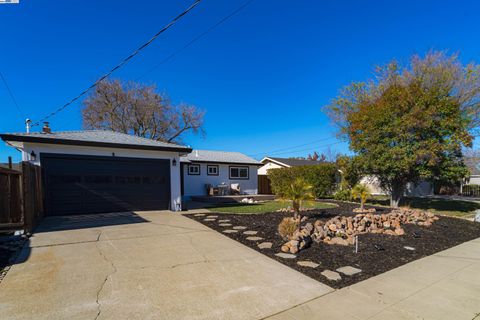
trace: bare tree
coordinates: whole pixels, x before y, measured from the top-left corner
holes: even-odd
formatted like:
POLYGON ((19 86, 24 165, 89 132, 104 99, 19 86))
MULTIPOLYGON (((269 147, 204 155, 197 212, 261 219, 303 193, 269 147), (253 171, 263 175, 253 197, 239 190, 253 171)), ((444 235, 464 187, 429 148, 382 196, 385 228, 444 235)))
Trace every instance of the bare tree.
POLYGON ((181 136, 190 131, 196 134, 205 134, 203 127, 204 112, 192 105, 181 104, 173 105, 167 95, 156 93, 156 86, 149 86, 131 82, 126 84, 116 80, 107 80, 102 82, 96 87, 94 92, 83 101, 84 106, 82 113, 83 127, 87 129, 106 129, 148 138, 160 141, 173 142, 181 142, 181 136))

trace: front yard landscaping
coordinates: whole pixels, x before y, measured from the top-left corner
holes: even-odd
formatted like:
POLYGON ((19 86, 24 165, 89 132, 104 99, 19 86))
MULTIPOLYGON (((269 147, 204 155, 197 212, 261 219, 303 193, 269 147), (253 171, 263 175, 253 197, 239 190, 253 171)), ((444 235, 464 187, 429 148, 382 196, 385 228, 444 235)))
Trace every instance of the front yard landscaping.
MULTIPOLYGON (((268 202, 254 203, 244 203, 226 204, 214 207, 208 208, 212 212, 224 213, 243 214, 248 214, 261 213, 272 212, 289 207, 289 203, 280 201, 266 201, 268 202)), ((329 203, 321 202, 312 202, 310 203, 305 203, 303 207, 309 209, 313 208, 318 209, 331 208, 337 206, 329 203)))
MULTIPOLYGON (((417 197, 404 197, 399 205, 403 206, 418 209, 428 210, 437 214, 457 217, 470 218, 475 215, 475 210, 480 209, 480 203, 469 201, 450 199, 435 198, 423 197, 425 198, 417 197)), ((366 202, 372 205, 378 205, 389 206, 389 196, 373 196, 366 202)))
MULTIPOLYGON (((334 288, 341 288, 382 273, 412 261, 435 253, 476 238, 480 237, 480 224, 462 219, 442 216, 414 223, 402 224, 403 235, 393 235, 393 230, 377 233, 372 231, 358 234, 358 253, 355 253, 355 245, 330 244, 327 239, 312 241, 310 245, 294 254, 282 252, 281 248, 286 242, 278 232, 278 225, 285 217, 292 217, 292 213, 279 211, 253 214, 247 214, 243 211, 235 213, 226 213, 196 214, 187 216, 282 263, 334 288)), ((337 216, 343 217, 343 221, 350 217, 349 221, 359 221, 353 211, 358 205, 352 203, 329 200, 327 204, 319 201, 318 208, 304 212, 305 217, 301 224, 302 228, 310 224, 315 227, 324 225, 327 230, 329 226, 326 222, 337 216), (335 202, 336 206, 330 204, 335 202)), ((366 206, 366 209, 377 209, 371 220, 380 222, 380 217, 389 216, 391 208, 366 206)), ((235 209, 248 207, 238 205, 235 209)), ((367 217, 365 213, 360 219, 367 217)), ((346 228, 342 221, 341 227, 346 228)))

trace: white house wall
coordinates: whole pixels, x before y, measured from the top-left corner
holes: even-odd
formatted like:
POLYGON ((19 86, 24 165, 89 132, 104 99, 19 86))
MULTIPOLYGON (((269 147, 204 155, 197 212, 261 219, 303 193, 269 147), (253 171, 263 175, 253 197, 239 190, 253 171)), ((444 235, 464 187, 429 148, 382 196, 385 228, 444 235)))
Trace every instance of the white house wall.
POLYGON ((184 179, 184 196, 193 196, 206 195, 206 190, 205 185, 210 184, 213 186, 224 184, 228 185, 238 183, 242 194, 257 194, 258 190, 257 166, 249 166, 249 179, 229 179, 229 166, 245 166, 243 165, 207 163, 202 163, 200 166, 200 175, 188 175, 188 164, 182 165, 184 169, 183 175, 184 179), (207 175, 207 165, 218 165, 219 169, 219 176, 207 175))
POLYGON ((476 175, 471 175, 468 180, 465 184, 480 185, 480 176, 476 175))
POLYGON ((258 175, 267 175, 267 170, 272 169, 284 168, 284 166, 281 166, 275 163, 271 162, 267 162, 267 163, 262 166, 263 167, 258 168, 258 175))
MULTIPOLYGON (((425 181, 421 181, 417 184, 411 183, 407 183, 407 184, 404 196, 428 196, 434 194, 433 185, 431 182, 425 181)), ((372 195, 386 195, 389 193, 382 189, 378 178, 374 176, 364 176, 360 181, 361 184, 365 185, 369 188, 372 195)))
POLYGON ((149 150, 124 149, 120 148, 110 148, 87 146, 77 146, 52 144, 24 143, 23 148, 27 155, 30 155, 33 150, 36 156, 35 164, 40 165, 41 158, 40 160, 41 153, 51 153, 77 155, 102 156, 108 156, 123 157, 140 158, 163 159, 169 159, 171 164, 174 158, 178 164, 175 166, 170 165, 171 197, 171 210, 175 211, 181 208, 180 161, 178 152, 159 151, 149 150))

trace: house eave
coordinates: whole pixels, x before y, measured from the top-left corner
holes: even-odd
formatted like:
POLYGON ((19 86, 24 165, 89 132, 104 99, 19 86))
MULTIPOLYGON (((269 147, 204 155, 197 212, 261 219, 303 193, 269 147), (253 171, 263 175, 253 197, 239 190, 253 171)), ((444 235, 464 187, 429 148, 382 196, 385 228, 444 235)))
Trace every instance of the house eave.
POLYGON ((192 149, 185 147, 172 147, 152 146, 131 144, 113 143, 108 142, 86 141, 75 140, 65 139, 61 139, 55 138, 55 139, 39 137, 23 136, 14 135, 8 134, 0 134, 0 138, 4 141, 9 142, 9 141, 20 142, 34 143, 49 144, 70 145, 75 146, 84 146, 101 147, 116 148, 131 149, 142 150, 165 151, 179 152, 187 154, 191 153, 192 149))
POLYGON ((261 160, 263 166, 264 165, 265 165, 264 161, 269 161, 279 165, 285 167, 289 168, 290 166, 286 164, 279 161, 277 161, 268 157, 265 157, 265 158, 261 160))
POLYGON ((182 163, 205 163, 203 164, 210 163, 218 164, 235 165, 246 165, 257 166, 261 166, 264 164, 260 163, 241 162, 230 162, 222 161, 204 160, 193 160, 189 159, 186 161, 182 160, 182 163))

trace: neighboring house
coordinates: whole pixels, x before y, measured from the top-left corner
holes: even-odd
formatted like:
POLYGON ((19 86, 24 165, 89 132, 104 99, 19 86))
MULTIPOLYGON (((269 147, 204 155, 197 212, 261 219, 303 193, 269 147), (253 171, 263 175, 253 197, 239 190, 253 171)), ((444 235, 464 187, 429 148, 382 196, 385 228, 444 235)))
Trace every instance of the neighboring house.
POLYGON ((463 159, 466 166, 467 166, 470 173, 469 177, 465 179, 465 183, 463 184, 467 184, 480 185, 480 158, 476 157, 467 157, 463 159))
POLYGON ((271 194, 273 193, 271 188, 270 181, 267 176, 268 174, 268 170, 273 169, 286 168, 299 166, 316 165, 323 163, 318 161, 303 159, 270 157, 266 156, 260 161, 262 165, 258 170, 258 192, 261 194, 271 194))
POLYGON ((322 163, 322 162, 311 160, 302 159, 288 158, 266 157, 261 160, 262 166, 258 170, 258 175, 267 175, 267 172, 269 169, 286 168, 298 166, 315 165, 322 163))
MULTIPOLYGON (((429 196, 434 194, 433 183, 426 181, 420 181, 418 184, 408 183, 405 192, 405 196, 429 196)), ((360 181, 361 184, 366 185, 369 189, 372 195, 388 195, 389 193, 381 188, 380 183, 377 177, 373 176, 364 176, 360 181)))
MULTIPOLYGON (((49 127, 45 127, 43 132, 0 134, 0 138, 22 152, 22 160, 31 162, 42 167, 43 198, 47 215, 59 215, 139 210, 152 210, 169 209, 175 211, 181 210, 182 196, 181 158, 188 155, 192 151, 190 147, 148 139, 111 131, 95 130, 55 132, 51 133, 49 127)), ((232 159, 224 159, 224 164, 220 159, 208 158, 209 164, 218 165, 218 177, 229 177, 233 179, 220 179, 218 183, 238 181, 244 192, 256 193, 256 164, 254 159, 236 162, 232 159), (232 168, 238 165, 238 171, 232 168), (243 167, 249 168, 246 172, 243 167)), ((192 193, 206 194, 204 185, 213 181, 210 176, 201 174, 195 178, 187 174, 184 185, 186 191, 192 193)), ((207 162, 200 164, 200 173, 206 169, 207 162)), ((207 153, 211 155, 224 153, 207 153)), ((197 165, 201 162, 191 162, 197 165)))
POLYGON ((181 158, 181 163, 183 179, 182 194, 188 197, 190 196, 207 195, 207 184, 213 187, 224 186, 229 189, 232 184, 238 184, 240 188, 240 194, 257 194, 257 169, 262 163, 241 153, 235 152, 210 151, 204 150, 194 150, 189 154, 181 158))

